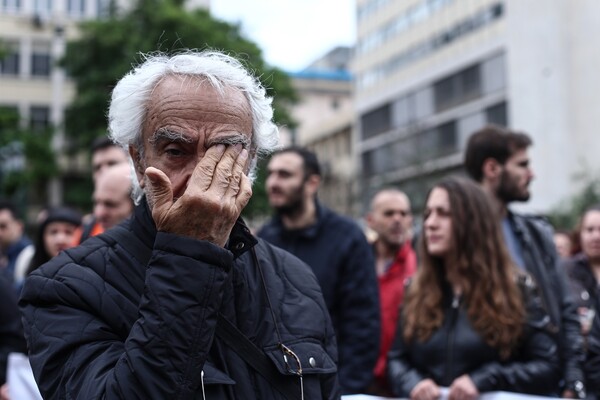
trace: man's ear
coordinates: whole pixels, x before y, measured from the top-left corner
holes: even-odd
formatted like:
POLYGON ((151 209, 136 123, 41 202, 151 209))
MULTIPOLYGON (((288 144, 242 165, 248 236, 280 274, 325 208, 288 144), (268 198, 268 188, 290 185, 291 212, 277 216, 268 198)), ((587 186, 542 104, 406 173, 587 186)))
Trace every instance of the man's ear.
POLYGON ((483 180, 493 181, 497 180, 502 172, 502 166, 497 160, 492 158, 489 158, 484 161, 482 168, 482 172, 483 172, 482 176, 483 180))
POLYGON ((144 188, 145 181, 144 183, 145 170, 142 165, 141 156, 138 149, 130 144, 128 150, 133 163, 134 168, 140 187, 144 188))
POLYGON ((373 220, 372 211, 370 211, 366 213, 364 217, 364 220, 369 228, 372 228, 373 222, 373 220))
POLYGON ((305 183, 305 189, 309 195, 310 194, 312 198, 316 193, 320 185, 320 183, 321 179, 319 175, 313 174, 308 177, 305 183))

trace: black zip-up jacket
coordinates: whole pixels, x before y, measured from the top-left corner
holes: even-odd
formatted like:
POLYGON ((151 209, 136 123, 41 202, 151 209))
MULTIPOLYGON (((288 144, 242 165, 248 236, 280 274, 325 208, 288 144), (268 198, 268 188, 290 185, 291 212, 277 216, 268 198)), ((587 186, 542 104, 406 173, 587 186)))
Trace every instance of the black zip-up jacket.
POLYGON ((582 252, 569 259, 564 261, 561 265, 567 272, 575 299, 577 306, 584 307, 593 310, 595 315, 592 321, 591 329, 586 338, 586 361, 584 367, 587 385, 588 395, 594 395, 596 399, 600 399, 600 282, 597 281, 591 268, 587 257, 582 252))
POLYGON ((0 274, 0 385, 4 384, 6 380, 7 370, 7 363, 9 354, 13 352, 26 353, 27 349, 23 334, 23 330, 20 319, 20 313, 17 304, 17 300, 12 282, 4 275, 0 274))
POLYGON ((344 394, 364 393, 373 380, 373 370, 378 357, 380 337, 380 320, 379 289, 372 250, 359 226, 350 219, 337 214, 315 201, 317 213, 317 220, 315 224, 303 229, 287 230, 279 217, 275 217, 262 227, 258 236, 298 257, 312 268, 321 287, 337 336, 339 359, 339 380, 344 394))
POLYGON ((526 299, 527 321, 519 348, 514 351, 509 360, 502 361, 497 350, 489 346, 473 328, 464 305, 452 296, 450 288, 446 288, 443 301, 444 317, 442 326, 423 342, 414 340, 407 344, 403 338, 403 324, 401 319, 399 324, 394 345, 388 355, 388 377, 393 393, 400 397, 409 397, 412 389, 421 381, 430 377, 439 387, 449 387, 456 378, 468 374, 480 393, 494 391, 507 391, 523 393, 548 395, 552 390, 550 383, 559 378, 559 361, 556 342, 547 331, 549 319, 537 295, 531 279, 522 277, 518 280, 526 299))
POLYGON ((132 251, 130 240, 111 240, 111 231, 90 239, 80 246, 62 253, 32 274, 26 281, 20 302, 33 372, 45 399, 201 399, 203 383, 207 399, 287 399, 245 362, 215 332, 219 312, 265 353, 280 372, 279 378, 298 399, 299 378, 286 368, 278 343, 280 339, 298 355, 303 371, 304 395, 306 399, 336 399, 340 397, 335 365, 337 354, 334 332, 316 279, 308 267, 293 256, 254 238, 240 221, 231 232, 227 250, 207 242, 157 231, 144 199, 141 205, 136 207, 133 218, 116 228, 139 239, 140 249, 132 251), (256 251, 257 266, 251 252, 256 251))
POLYGON ((553 331, 557 333, 561 363, 563 387, 556 390, 572 389, 577 381, 584 382, 583 364, 585 359, 581 329, 573 296, 571 295, 567 276, 559 261, 553 239, 553 229, 543 218, 509 212, 509 220, 521 246, 525 268, 534 279, 539 289, 543 303, 550 317, 553 331))

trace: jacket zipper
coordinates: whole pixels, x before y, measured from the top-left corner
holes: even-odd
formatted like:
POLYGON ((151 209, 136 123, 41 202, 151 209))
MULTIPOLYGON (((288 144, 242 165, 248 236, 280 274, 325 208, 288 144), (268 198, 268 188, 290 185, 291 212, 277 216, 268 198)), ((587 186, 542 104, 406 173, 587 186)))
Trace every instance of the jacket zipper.
POLYGON ((460 295, 455 294, 452 301, 452 308, 450 318, 449 333, 447 339, 447 357, 445 365, 445 382, 451 382, 452 372, 453 356, 454 344, 455 328, 456 322, 458 315, 460 303, 460 295))

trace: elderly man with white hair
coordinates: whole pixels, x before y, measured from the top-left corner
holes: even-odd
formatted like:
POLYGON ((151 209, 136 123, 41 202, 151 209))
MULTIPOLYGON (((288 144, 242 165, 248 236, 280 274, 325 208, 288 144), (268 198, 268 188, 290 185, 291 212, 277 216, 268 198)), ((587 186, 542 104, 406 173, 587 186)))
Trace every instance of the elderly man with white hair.
POLYGON ((273 111, 264 89, 235 59, 217 52, 191 52, 170 57, 152 55, 120 81, 114 89, 109 111, 109 127, 112 138, 129 151, 137 178, 134 191, 137 205, 130 220, 53 259, 30 276, 25 285, 21 302, 32 367, 44 398, 95 399, 339 399, 336 340, 319 286, 311 270, 295 257, 252 236, 239 215, 251 197, 251 178, 257 155, 268 152, 277 144, 278 132, 271 120, 273 111))

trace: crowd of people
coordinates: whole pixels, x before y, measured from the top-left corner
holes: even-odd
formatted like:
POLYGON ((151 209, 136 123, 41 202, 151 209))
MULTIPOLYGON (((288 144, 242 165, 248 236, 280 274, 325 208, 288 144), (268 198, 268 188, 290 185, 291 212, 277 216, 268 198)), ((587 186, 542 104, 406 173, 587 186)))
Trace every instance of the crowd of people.
POLYGON ((34 243, 26 236, 22 217, 11 202, 0 202, 0 290, 4 299, 0 313, 0 400, 10 399, 10 381, 6 383, 8 353, 28 353, 36 384, 44 398, 269 399, 338 399, 341 395, 362 393, 419 400, 435 400, 446 390, 450 400, 473 400, 485 392, 504 391, 567 398, 600 398, 600 205, 592 206, 582 214, 575 247, 571 236, 556 234, 544 218, 512 212, 511 203, 529 201, 533 172, 528 150, 534 144, 527 134, 488 124, 471 135, 464 152, 465 175, 447 177, 433 184, 427 196, 419 230, 408 195, 394 187, 384 187, 372 196, 362 226, 328 208, 317 196, 322 173, 316 154, 303 147, 280 148, 270 100, 256 78, 235 59, 218 52, 191 52, 172 56, 152 55, 122 78, 114 88, 108 114, 110 138, 101 138, 92 146, 93 211, 85 217, 70 207, 50 207, 38 213, 34 243), (240 216, 251 196, 258 157, 269 155, 265 188, 274 214, 254 235, 240 216))

